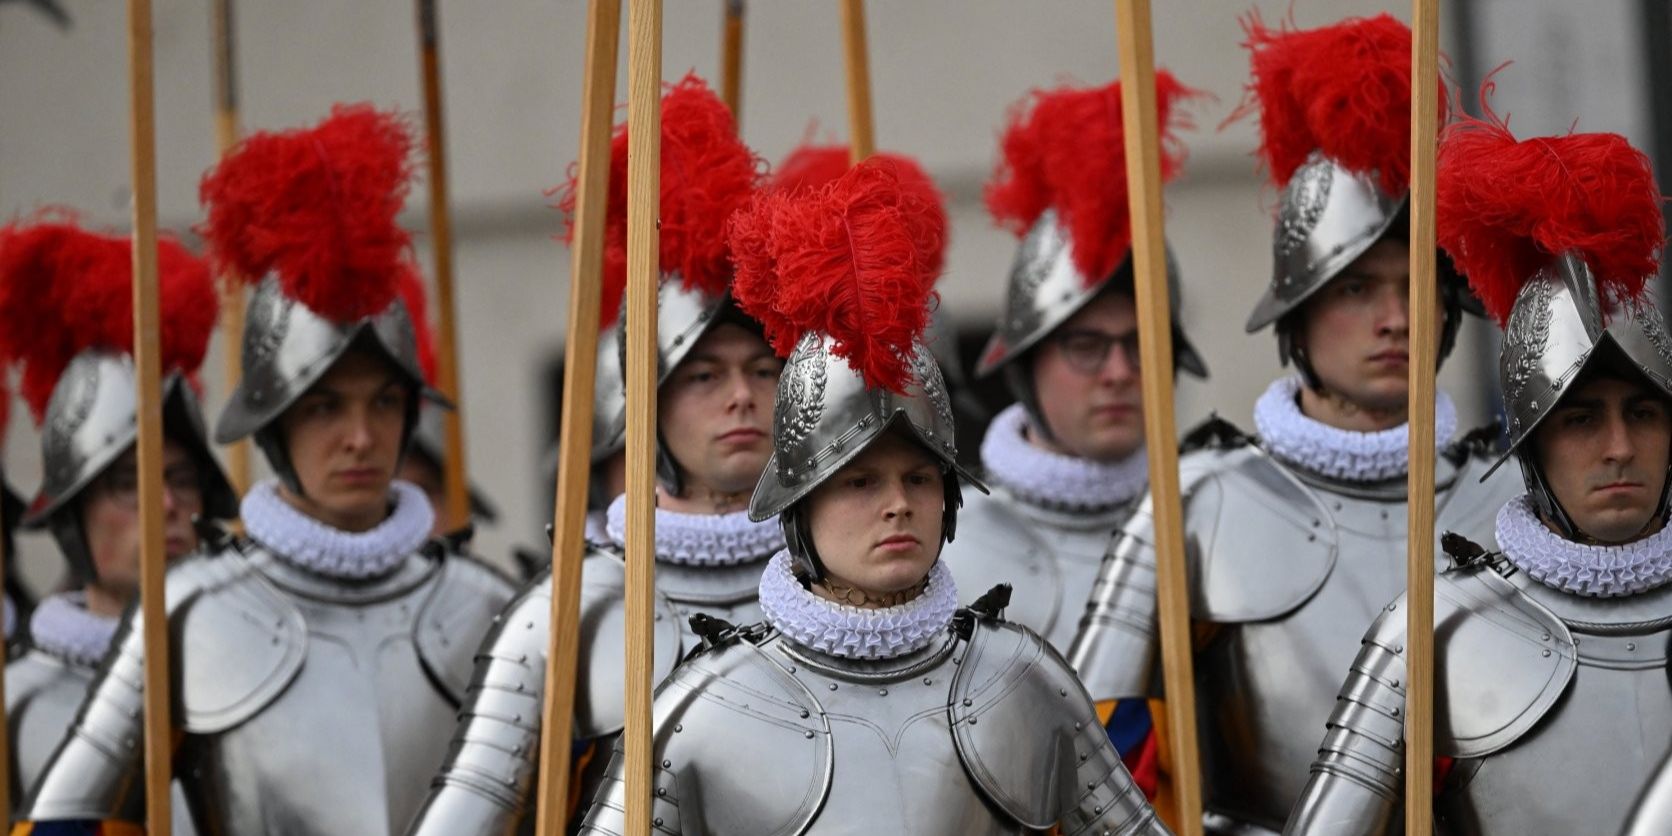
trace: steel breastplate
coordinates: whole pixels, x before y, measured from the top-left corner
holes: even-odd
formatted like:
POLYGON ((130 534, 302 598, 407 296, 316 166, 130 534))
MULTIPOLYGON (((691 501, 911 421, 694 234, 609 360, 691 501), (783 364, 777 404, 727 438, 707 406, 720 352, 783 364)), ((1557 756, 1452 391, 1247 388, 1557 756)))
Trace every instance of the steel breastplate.
POLYGON ((92 682, 94 668, 75 664, 36 648, 29 648, 23 655, 6 665, 5 673, 7 722, 10 735, 12 766, 12 798, 14 804, 21 802, 23 795, 34 784, 69 728, 92 682))
POLYGON ((1531 728, 1503 748, 1480 758, 1459 761, 1436 799, 1437 822, 1450 833, 1476 834, 1616 832, 1625 822, 1639 791, 1667 754, 1672 735, 1672 686, 1667 679, 1668 643, 1672 638, 1672 585, 1625 598, 1594 599, 1565 594, 1515 572, 1508 580, 1527 597, 1555 615, 1569 628, 1577 646, 1578 666, 1564 693, 1531 728), (1551 780, 1553 767, 1574 775, 1593 774, 1592 780, 1551 780))
MULTIPOLYGON (((1202 729, 1206 807, 1233 820, 1279 830, 1305 785, 1338 689, 1359 650, 1362 635, 1383 608, 1405 589, 1407 508, 1403 482, 1345 487, 1295 472, 1330 518, 1320 531, 1334 531, 1336 560, 1314 592, 1297 606, 1273 618, 1226 624, 1197 654, 1200 722, 1202 729)), ((1436 532, 1453 531, 1490 545, 1498 508, 1519 490, 1519 481, 1496 477, 1484 485, 1476 483, 1485 465, 1472 458, 1459 467, 1442 467, 1437 474, 1436 532)), ((1445 568, 1445 557, 1437 548, 1436 569, 1445 568)))
MULTIPOLYGON (((182 782, 198 803, 218 812, 215 818, 224 832, 265 832, 277 826, 289 832, 325 833, 351 821, 360 832, 397 832, 417 809, 446 750, 456 705, 426 670, 416 640, 415 623, 440 576, 436 562, 415 556, 388 576, 364 582, 342 582, 297 568, 259 549, 248 558, 260 573, 297 610, 306 626, 305 662, 283 690, 242 723, 214 734, 190 735, 182 745, 182 782)), ((482 623, 473 634, 454 637, 474 646, 489 625, 482 623)))

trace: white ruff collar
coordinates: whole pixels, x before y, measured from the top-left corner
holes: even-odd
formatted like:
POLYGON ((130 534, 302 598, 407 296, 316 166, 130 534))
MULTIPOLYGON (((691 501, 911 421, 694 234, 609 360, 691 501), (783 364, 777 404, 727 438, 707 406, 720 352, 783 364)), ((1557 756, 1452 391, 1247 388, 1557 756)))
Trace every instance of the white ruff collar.
POLYGON ((1028 442, 1024 435, 1026 412, 1020 404, 1011 404, 993 419, 982 441, 981 458, 987 474, 995 482, 1023 501, 1049 508, 1068 510, 1104 510, 1125 504, 1146 491, 1148 475, 1147 454, 1141 449, 1119 462, 1105 463, 1044 450, 1028 442))
MULTIPOLYGON (((655 515, 656 560, 673 564, 697 566, 731 566, 763 559, 786 546, 783 533, 776 517, 758 523, 750 521, 746 510, 723 514, 692 514, 656 508, 655 515)), ((625 548, 626 496, 617 496, 607 510, 606 529, 610 542, 625 548)))
POLYGON ((1505 504, 1497 516, 1496 533, 1499 547, 1512 563, 1543 584, 1568 593, 1592 597, 1617 597, 1640 593, 1662 586, 1672 579, 1672 525, 1643 539, 1618 546, 1587 545, 1568 540, 1551 531, 1538 517, 1528 496, 1522 495, 1505 504))
POLYGON ((820 652, 848 659, 889 659, 922 649, 947 629, 957 608, 957 594, 951 571, 939 559, 931 568, 925 590, 916 598, 896 606, 878 609, 866 609, 822 599, 804 587, 794 575, 787 550, 774 555, 763 573, 759 588, 760 605, 767 621, 794 642, 820 652))
MULTIPOLYGON (((1261 444, 1274 455, 1301 468, 1327 477, 1356 482, 1372 482, 1390 479, 1407 473, 1409 456, 1408 426, 1403 424, 1387 430, 1372 432, 1349 431, 1329 426, 1302 414, 1297 400, 1301 382, 1296 376, 1275 380, 1257 401, 1254 410, 1254 421, 1261 444)), ((1455 404, 1445 392, 1437 390, 1435 406, 1435 437, 1437 449, 1449 442, 1457 427, 1455 404)))
POLYGON ((76 665, 87 667, 96 667, 108 651, 120 620, 97 615, 87 610, 84 593, 77 591, 56 594, 43 599, 30 616, 31 641, 38 649, 76 665))
POLYGON ((277 493, 278 480, 268 479, 253 486, 242 500, 240 512, 247 534, 290 564, 334 578, 360 580, 384 575, 399 566, 429 538, 435 517, 423 490, 399 479, 391 483, 394 511, 378 526, 361 533, 343 532, 308 516, 286 503, 277 493))

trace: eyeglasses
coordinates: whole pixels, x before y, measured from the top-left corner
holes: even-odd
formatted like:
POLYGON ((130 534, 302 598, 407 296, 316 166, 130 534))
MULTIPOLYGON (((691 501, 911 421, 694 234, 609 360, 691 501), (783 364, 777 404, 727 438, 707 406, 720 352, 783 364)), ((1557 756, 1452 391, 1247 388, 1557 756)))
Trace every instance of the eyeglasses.
MULTIPOLYGON (((99 477, 93 486, 100 495, 108 496, 116 505, 129 510, 136 509, 138 504, 139 484, 136 467, 118 464, 99 477)), ((178 504, 201 504, 203 491, 200 471, 195 464, 185 463, 166 469, 163 475, 164 486, 178 504)))
POLYGON ((1122 361, 1129 369, 1136 370, 1139 353, 1139 339, 1136 329, 1120 336, 1092 330, 1074 330, 1055 335, 1054 342, 1071 369, 1085 375, 1095 375, 1104 368, 1113 349, 1117 346, 1121 349, 1122 361))

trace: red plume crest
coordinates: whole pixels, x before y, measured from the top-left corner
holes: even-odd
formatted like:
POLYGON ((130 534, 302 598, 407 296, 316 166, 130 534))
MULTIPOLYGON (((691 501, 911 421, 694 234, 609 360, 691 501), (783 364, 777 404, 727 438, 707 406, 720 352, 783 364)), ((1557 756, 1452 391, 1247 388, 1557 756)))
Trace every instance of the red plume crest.
MULTIPOLYGON (((1309 30, 1297 30, 1289 22, 1275 29, 1266 27, 1256 12, 1243 20, 1252 73, 1243 101, 1227 120, 1227 124, 1258 110, 1261 143, 1257 153, 1274 184, 1281 189, 1315 149, 1350 171, 1377 174, 1381 188, 1391 194, 1404 194, 1409 182, 1412 36, 1409 27, 1386 13, 1370 18, 1356 18, 1309 30)), ((1444 83, 1438 100, 1442 122, 1447 109, 1444 83)))
MULTIPOLYGON (((1120 81, 1098 87, 1037 90, 1012 108, 1000 144, 1001 156, 985 189, 986 204, 996 223, 1020 237, 1026 234, 1047 209, 1055 209, 1072 245, 1075 266, 1089 285, 1108 279, 1126 256, 1131 241, 1120 81)), ((1187 152, 1173 131, 1191 126, 1178 104, 1205 94, 1187 87, 1165 70, 1156 73, 1156 97, 1162 138, 1162 180, 1171 181, 1181 171, 1187 152)))
POLYGON ((1657 272, 1665 236, 1659 193, 1648 158, 1619 134, 1587 133, 1516 141, 1506 122, 1487 108, 1485 120, 1460 115, 1441 137, 1436 164, 1436 223, 1439 241, 1494 320, 1506 323, 1521 286, 1560 253, 1576 250, 1591 269, 1603 301, 1637 297, 1657 272))
POLYGON ((412 179, 414 141, 402 117, 361 105, 335 105, 330 116, 313 128, 251 134, 202 179, 199 196, 209 215, 202 228, 215 268, 254 283, 275 271, 286 294, 325 318, 345 323, 382 312, 397 295, 401 273, 411 269, 410 234, 396 222, 412 179))
POLYGON ((419 367, 427 383, 434 384, 437 380, 437 358, 432 328, 428 315, 427 291, 422 277, 416 268, 410 266, 400 276, 399 293, 414 328, 419 367))
MULTIPOLYGON (((39 423, 61 373, 78 353, 93 348, 129 353, 133 342, 131 239, 88 232, 68 213, 50 213, 0 228, 0 363, 22 366, 20 392, 39 423)), ((206 264, 173 239, 164 237, 158 241, 162 368, 193 374, 202 363, 218 314, 217 295, 206 264)))
MULTIPOLYGON (((666 89, 661 104, 661 136, 659 258, 661 273, 678 275, 685 288, 717 296, 726 292, 732 279, 726 232, 726 220, 747 201, 759 182, 762 165, 754 152, 738 138, 733 114, 694 71, 666 89)), ((626 282, 627 125, 618 124, 612 141, 603 262, 601 319, 607 327, 617 317, 626 282)), ((559 191, 558 208, 566 214, 564 240, 571 241, 579 183, 572 177, 559 191)))
MULTIPOLYGON (((845 145, 821 145, 803 144, 791 152, 774 171, 769 187, 793 194, 818 188, 839 178, 851 168, 851 149, 845 145)), ((904 155, 878 151, 871 159, 886 161, 894 167, 901 189, 916 193, 912 199, 920 201, 928 208, 927 222, 940 243, 929 257, 931 271, 938 279, 943 273, 945 252, 949 241, 949 228, 944 197, 930 176, 914 158, 904 155)))
POLYGON ((861 373, 868 385, 903 392, 913 378, 908 365, 913 343, 927 328, 935 274, 931 264, 940 246, 940 231, 933 226, 928 198, 901 175, 899 164, 888 159, 870 158, 824 186, 792 194, 765 190, 731 220, 730 239, 736 262, 735 295, 742 309, 763 324, 767 338, 781 355, 788 355, 806 332, 819 332, 834 338, 833 351, 861 373))

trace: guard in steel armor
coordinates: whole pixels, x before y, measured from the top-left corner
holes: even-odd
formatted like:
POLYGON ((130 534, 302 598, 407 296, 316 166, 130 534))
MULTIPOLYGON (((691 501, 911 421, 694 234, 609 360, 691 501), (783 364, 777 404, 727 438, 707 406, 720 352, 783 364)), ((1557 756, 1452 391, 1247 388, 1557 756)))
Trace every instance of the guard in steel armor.
MULTIPOLYGON (((405 827, 446 751, 446 729, 464 696, 474 649, 512 590, 502 577, 430 539, 433 511, 420 490, 394 478, 428 390, 424 369, 427 330, 409 314, 421 289, 407 235, 395 221, 408 186, 412 140, 399 116, 343 105, 313 129, 251 135, 204 178, 200 192, 209 214, 204 231, 219 268, 254 282, 242 349, 243 375, 215 430, 221 443, 252 435, 278 477, 255 485, 240 506, 246 537, 217 536, 203 553, 170 568, 167 587, 178 780, 197 826, 212 833, 389 833, 405 827)), ((98 820, 121 816, 140 769, 142 639, 138 612, 130 610, 71 730, 24 807, 31 821, 98 820)))
MULTIPOLYGON (((1093 707, 1064 662, 1037 633, 1003 621, 1004 587, 960 611, 953 575, 937 555, 953 534, 964 481, 982 487, 956 463, 951 406, 935 360, 922 342, 934 277, 928 268, 942 233, 925 217, 933 197, 913 188, 894 160, 871 158, 824 187, 796 194, 765 192, 731 222, 739 300, 765 327, 775 347, 790 354, 779 388, 773 427, 774 452, 749 505, 753 519, 780 522, 788 546, 773 557, 759 584, 765 623, 739 628, 710 618, 692 619, 704 642, 662 685, 655 706, 654 821, 667 833, 785 834, 836 833, 999 834, 1057 829, 1064 833, 1165 833, 1099 726, 1093 707)), ((582 834, 622 834, 626 802, 619 751, 582 827, 582 834)))
MULTIPOLYGON (((996 415, 981 444, 981 462, 994 494, 972 497, 962 514, 965 537, 947 549, 944 558, 967 590, 985 589, 998 582, 1015 584, 1008 617, 1041 633, 1056 649, 1067 650, 1110 538, 1147 488, 1148 468, 1145 452, 1119 81, 1097 87, 1036 91, 1013 109, 986 201, 995 221, 1021 237, 1001 317, 975 371, 980 377, 999 373, 1017 402, 996 415)), ((1181 100, 1197 95, 1164 71, 1157 74, 1158 121, 1163 127, 1162 178, 1173 178, 1183 165, 1184 149, 1171 132, 1182 124, 1181 100)), ((1177 368, 1203 378, 1207 370, 1175 319, 1171 328, 1177 368)), ((1175 318, 1178 311, 1178 276, 1169 258, 1169 283, 1175 318)))
MULTIPOLYGON (((88 233, 70 218, 42 218, 0 229, 0 366, 22 370, 22 392, 41 428, 45 480, 21 523, 50 530, 69 566, 72 590, 49 595, 30 615, 30 643, 6 668, 6 705, 11 747, 11 799, 20 804, 67 732, 110 645, 123 611, 137 594, 139 559, 136 458, 130 238, 88 233)), ((161 296, 168 330, 164 343, 164 516, 167 557, 175 560, 198 548, 194 518, 227 519, 237 515, 237 498, 211 452, 190 378, 202 362, 214 327, 217 296, 207 266, 171 238, 159 242, 161 296)), ((182 815, 175 832, 188 832, 190 820, 182 815)))
MULTIPOLYGON (((1672 474, 1672 349, 1653 282, 1664 237, 1661 203, 1648 159, 1615 134, 1574 134, 1518 141, 1489 109, 1486 120, 1465 120, 1450 128, 1437 154, 1437 207, 1440 241, 1506 331, 1499 366, 1511 446, 1526 490, 1503 505, 1496 518, 1497 552, 1448 534, 1445 545, 1453 566, 1435 582, 1434 772, 1410 777, 1435 783, 1435 830, 1455 834, 1616 833, 1626 822, 1635 797, 1672 747, 1672 691, 1667 676, 1672 617, 1672 528, 1667 527, 1672 474)), ((1368 631, 1341 687, 1307 785, 1285 830, 1297 834, 1379 834, 1400 832, 1404 784, 1405 602, 1401 595, 1368 631)))
MULTIPOLYGON (((771 453, 770 416, 782 363, 763 338, 760 324, 741 312, 731 297, 731 252, 725 236, 725 220, 753 194, 759 178, 758 158, 736 135, 734 117, 701 80, 690 75, 667 91, 662 102, 662 148, 661 267, 658 325, 658 474, 655 675, 660 680, 698 641, 687 625, 694 613, 743 622, 759 619, 758 586, 767 559, 784 545, 775 522, 750 520, 745 502, 771 453)), ((530 817, 529 801, 537 782, 552 585, 549 569, 534 579, 508 607, 478 653, 479 661, 448 757, 410 833, 442 834, 505 833, 530 817)), ((625 668, 625 495, 616 495, 606 511, 605 542, 593 545, 583 562, 574 737, 585 746, 576 769, 584 799, 602 774, 610 744, 623 728, 625 668)), ((625 204, 613 201, 606 221, 605 304, 617 309, 625 283, 625 204)), ((595 460, 624 448, 625 418, 619 409, 609 423, 595 426, 595 460)), ((614 377, 598 379, 599 405, 626 403, 619 359, 614 377)), ((615 135, 612 193, 624 194, 626 132, 623 124, 615 135)))
MULTIPOLYGON (((1281 356, 1298 374, 1276 380, 1254 406, 1255 438, 1213 418, 1181 444, 1181 493, 1193 620, 1206 627, 1195 648, 1208 831, 1268 834, 1280 828, 1306 780, 1316 728, 1330 713, 1332 692, 1357 649, 1354 640, 1405 582, 1407 510, 1408 250, 1406 226, 1411 34, 1405 25, 1385 15, 1304 31, 1266 29, 1256 16, 1246 24, 1254 77, 1245 111, 1260 110, 1263 162, 1283 190, 1274 237, 1274 278, 1247 322, 1250 332, 1274 324, 1281 356)), ((1152 502, 1147 498, 1117 536, 1095 582, 1086 618, 1068 656, 1095 699, 1135 701, 1159 695, 1152 502)), ((1436 514, 1441 528, 1489 538, 1493 514, 1517 488, 1508 474, 1479 484, 1491 461, 1484 456, 1489 430, 1455 442, 1456 410, 1442 392, 1436 410, 1436 472, 1436 514)), ((1442 293, 1441 358, 1449 351, 1460 321, 1467 288, 1448 280, 1442 293)))

